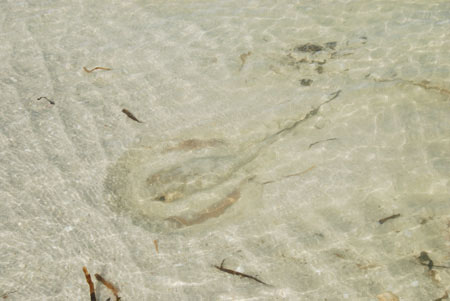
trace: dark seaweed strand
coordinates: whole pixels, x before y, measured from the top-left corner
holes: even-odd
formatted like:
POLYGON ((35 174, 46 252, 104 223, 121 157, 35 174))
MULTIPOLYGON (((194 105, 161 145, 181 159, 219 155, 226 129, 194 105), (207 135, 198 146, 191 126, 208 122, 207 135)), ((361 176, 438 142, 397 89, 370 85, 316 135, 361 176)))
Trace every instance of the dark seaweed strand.
POLYGON ((391 219, 393 219, 401 216, 399 215, 401 214, 396 214, 392 215, 388 217, 383 218, 379 220, 379 223, 382 224, 391 219))
POLYGON ((55 102, 51 100, 44 96, 40 96, 42 97, 37 98, 37 100, 46 99, 50 104, 54 105, 55 103, 55 102))
POLYGON ((214 265, 214 267, 221 271, 234 275, 239 276, 244 278, 248 278, 260 283, 267 286, 272 286, 264 282, 253 276, 236 271, 229 269, 223 267, 223 266, 225 259, 224 259, 221 264, 221 266, 214 265))
POLYGON ((309 147, 310 148, 314 145, 318 144, 319 143, 328 141, 337 140, 337 138, 328 138, 330 139, 320 140, 310 144, 309 147))

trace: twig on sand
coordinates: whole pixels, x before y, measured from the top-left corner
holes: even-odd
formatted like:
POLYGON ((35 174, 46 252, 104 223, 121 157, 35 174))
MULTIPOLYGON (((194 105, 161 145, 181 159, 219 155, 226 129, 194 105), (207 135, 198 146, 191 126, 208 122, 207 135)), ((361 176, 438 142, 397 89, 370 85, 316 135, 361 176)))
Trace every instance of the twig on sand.
POLYGON ((103 67, 96 67, 90 70, 85 67, 83 67, 83 70, 88 73, 91 73, 96 70, 103 70, 108 71, 112 70, 111 68, 103 67))
POLYGON ((86 267, 83 267, 83 271, 85 275, 87 283, 88 283, 90 291, 90 295, 91 301, 96 301, 96 297, 94 287, 94 285, 91 278, 90 274, 88 272, 86 267))
POLYGON ((95 275, 96 279, 104 285, 109 289, 110 289, 114 296, 115 296, 116 300, 117 301, 121 300, 120 299, 120 297, 118 295, 119 290, 110 282, 104 279, 101 275, 96 273, 95 275))
POLYGON ((268 286, 272 286, 264 282, 253 276, 236 271, 229 269, 223 267, 225 259, 221 262, 221 264, 220 266, 214 265, 214 267, 221 271, 234 275, 239 276, 244 278, 248 278, 265 285, 268 286))

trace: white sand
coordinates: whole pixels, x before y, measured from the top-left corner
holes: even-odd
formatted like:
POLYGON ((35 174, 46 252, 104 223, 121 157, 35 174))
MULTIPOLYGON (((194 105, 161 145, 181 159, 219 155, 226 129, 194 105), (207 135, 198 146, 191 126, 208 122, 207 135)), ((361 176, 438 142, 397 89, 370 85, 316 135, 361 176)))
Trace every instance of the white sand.
MULTIPOLYGON (((0 5, 0 85, 2 109, 0 113, 0 296, 8 296, 8 300, 89 300, 89 291, 81 267, 86 266, 91 274, 98 273, 118 286, 123 300, 376 300, 377 295, 390 290, 402 300, 430 300, 442 297, 450 282, 449 269, 420 266, 417 256, 425 250, 436 265, 450 266, 449 189, 450 183, 450 4, 446 1, 408 1, 408 5, 389 1, 146 1, 81 1, 3 1, 0 5), (213 267, 225 259, 224 267, 255 276, 273 287, 221 272, 213 267), (172 204, 153 200, 179 191, 172 204), (145 123, 136 123, 121 112, 124 107, 145 123), (382 224, 377 220, 395 214, 401 215, 382 224), (97 66, 113 69, 84 72, 97 66), (306 43, 323 47, 314 52, 306 43), (154 240, 158 240, 159 254, 155 251, 154 240)), ((98 300, 106 300, 112 294, 95 281, 98 300)))

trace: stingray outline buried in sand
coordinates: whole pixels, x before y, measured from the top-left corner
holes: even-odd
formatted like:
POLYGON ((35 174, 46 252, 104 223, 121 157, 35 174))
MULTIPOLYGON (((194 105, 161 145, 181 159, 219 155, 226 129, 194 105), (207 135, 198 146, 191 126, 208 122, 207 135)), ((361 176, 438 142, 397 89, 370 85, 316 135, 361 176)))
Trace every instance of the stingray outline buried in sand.
MULTIPOLYGON (((253 144, 249 147, 233 147, 219 139, 204 140, 193 138, 180 141, 173 146, 163 147, 157 146, 154 150, 147 147, 133 148, 120 159, 109 175, 106 185, 121 208, 127 208, 149 218, 151 223, 158 220, 175 222, 176 227, 184 227, 202 223, 210 219, 221 215, 241 198, 242 189, 250 182, 254 182, 255 176, 249 170, 251 162, 257 158, 264 149, 276 142, 296 128, 299 124, 317 114, 321 107, 339 96, 340 90, 331 94, 330 98, 312 109, 287 126, 269 135, 258 143, 253 144), (220 200, 201 201, 200 194, 204 194, 205 200, 213 195, 220 200), (205 208, 191 211, 193 204, 199 205, 192 208, 205 208)), ((258 183, 262 185, 270 182, 258 183)))

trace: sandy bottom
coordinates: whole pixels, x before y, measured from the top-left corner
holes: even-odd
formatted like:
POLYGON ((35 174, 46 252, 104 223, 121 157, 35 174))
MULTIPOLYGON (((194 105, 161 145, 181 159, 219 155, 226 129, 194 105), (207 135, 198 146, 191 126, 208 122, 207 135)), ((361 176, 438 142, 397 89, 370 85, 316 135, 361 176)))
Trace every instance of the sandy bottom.
POLYGON ((181 1, 134 2, 87 1, 50 3, 18 1, 0 4, 3 28, 0 38, 2 109, 0 113, 0 199, 0 296, 9 300, 89 300, 89 288, 82 267, 90 273, 97 299, 146 300, 433 300, 444 297, 450 281, 450 205, 450 115, 449 4, 418 1, 402 5, 391 1, 303 2, 181 1))

